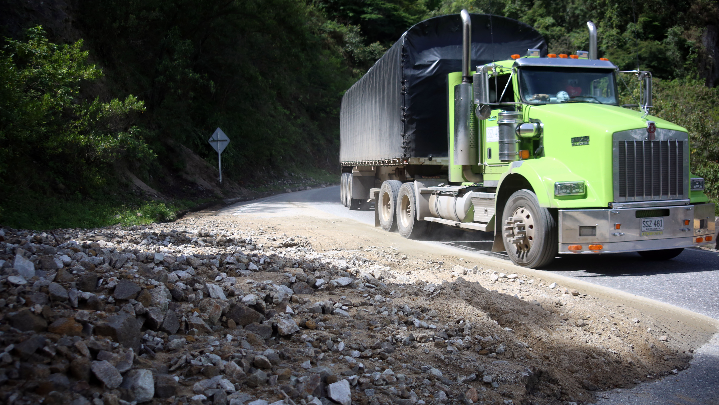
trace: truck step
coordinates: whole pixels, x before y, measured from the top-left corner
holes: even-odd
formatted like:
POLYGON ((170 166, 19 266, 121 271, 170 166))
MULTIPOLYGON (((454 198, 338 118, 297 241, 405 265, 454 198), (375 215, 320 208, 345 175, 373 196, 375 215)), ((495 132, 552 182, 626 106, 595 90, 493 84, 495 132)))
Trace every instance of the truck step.
POLYGON ((494 229, 488 228, 488 223, 475 222, 467 223, 459 222, 440 218, 432 217, 424 217, 423 220, 429 222, 434 222, 456 227, 463 229, 480 231, 485 232, 491 231, 494 229))

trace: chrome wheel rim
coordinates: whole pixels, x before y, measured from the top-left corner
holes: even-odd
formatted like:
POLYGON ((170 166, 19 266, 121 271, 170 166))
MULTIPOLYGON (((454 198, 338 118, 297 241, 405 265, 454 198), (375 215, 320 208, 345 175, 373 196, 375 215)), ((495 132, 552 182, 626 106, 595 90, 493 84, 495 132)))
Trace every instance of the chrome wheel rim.
POLYGON ((389 220, 392 216, 392 206, 390 197, 389 193, 382 193, 381 210, 382 216, 384 220, 389 220))
POLYGON ((399 216, 398 214, 399 219, 402 223, 403 227, 407 228, 411 224, 412 210, 411 203, 409 197, 405 195, 403 195, 399 204, 399 216))
POLYGON ((505 224, 505 238, 510 244, 515 246, 517 253, 526 253, 530 251, 534 241, 535 233, 535 220, 531 211, 525 207, 519 206, 508 218, 505 224))

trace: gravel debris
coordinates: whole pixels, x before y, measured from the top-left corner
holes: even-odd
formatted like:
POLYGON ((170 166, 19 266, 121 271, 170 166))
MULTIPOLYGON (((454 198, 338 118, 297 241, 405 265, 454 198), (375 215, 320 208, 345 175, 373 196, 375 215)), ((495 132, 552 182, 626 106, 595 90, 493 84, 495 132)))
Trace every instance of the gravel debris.
POLYGON ((364 240, 343 241, 288 234, 274 222, 246 222, 219 217, 190 217, 173 223, 125 228, 69 229, 41 233, 3 228, 0 238, 0 402, 15 405, 42 403, 63 404, 124 405, 133 403, 215 405, 510 403, 591 403, 596 391, 631 385, 687 368, 690 355, 673 344, 682 339, 656 321, 628 308, 606 309, 605 303, 573 290, 565 294, 557 286, 516 274, 506 274, 447 256, 426 260, 388 246, 361 246, 364 240))

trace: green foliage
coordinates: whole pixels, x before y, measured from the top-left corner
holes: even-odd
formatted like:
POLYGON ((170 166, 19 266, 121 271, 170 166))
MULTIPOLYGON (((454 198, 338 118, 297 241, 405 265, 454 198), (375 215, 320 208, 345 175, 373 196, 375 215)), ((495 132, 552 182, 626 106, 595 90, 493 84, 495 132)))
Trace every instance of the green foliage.
MULTIPOLYGON (((133 113, 144 111, 143 103, 131 95, 122 101, 114 99, 106 103, 96 99, 88 101, 81 98, 81 85, 101 78, 102 72, 93 65, 87 64, 88 52, 82 50, 83 41, 68 45, 58 45, 48 42, 41 27, 28 30, 27 41, 8 40, 0 55, 0 152, 0 175, 3 179, 23 177, 25 181, 32 180, 25 175, 32 167, 55 177, 73 192, 90 189, 104 182, 105 167, 116 160, 127 156, 139 160, 150 160, 153 156, 142 140, 140 130, 132 125, 133 113)), ((36 184, 27 184, 31 187, 42 185, 42 180, 36 184)), ((11 186, 3 181, 0 186, 6 188, 11 186)))
POLYGON ((156 137, 148 141, 166 167, 173 167, 175 156, 167 146, 169 139, 182 143, 214 164, 217 156, 207 143, 210 134, 219 126, 232 140, 222 156, 224 174, 245 183, 295 164, 336 168, 338 151, 338 115, 341 95, 385 50, 377 43, 366 44, 357 27, 327 20, 318 6, 295 0, 260 0, 216 2, 153 0, 142 1, 108 0, 101 2, 88 2, 81 5, 81 19, 87 23, 86 31, 105 66, 123 66, 108 72, 109 79, 125 92, 140 95, 147 103, 147 116, 143 123, 156 137))
POLYGON ((719 88, 707 88, 697 79, 671 80, 669 81, 655 80, 654 84, 655 98, 654 103, 655 107, 652 114, 676 123, 686 128, 690 134, 691 150, 691 169, 694 174, 706 178, 707 194, 715 201, 719 201, 719 103, 719 88))
POLYGON ((69 228, 92 228, 116 225, 128 226, 171 221, 175 220, 180 212, 197 205, 197 202, 179 201, 168 203, 157 201, 144 201, 138 198, 122 198, 118 196, 100 198, 76 196, 49 196, 28 192, 14 194, 12 199, 0 209, 0 223, 11 228, 42 230, 69 228))
POLYGON ((623 70, 639 69, 652 71, 656 77, 669 79, 686 77, 696 72, 697 58, 702 51, 701 35, 707 24, 719 24, 719 5, 716 1, 706 0, 675 1, 671 0, 638 0, 630 2, 617 0, 562 0, 556 1, 534 0, 444 0, 431 15, 458 13, 463 7, 471 12, 501 15, 519 20, 533 26, 547 39, 550 53, 561 54, 571 54, 578 50, 588 50, 589 40, 586 22, 591 20, 598 26, 600 55, 608 58, 623 70))
POLYGON ((358 26, 369 43, 377 42, 386 47, 391 46, 408 28, 424 19, 429 11, 440 5, 438 0, 429 1, 423 0, 315 0, 314 3, 325 12, 328 19, 349 26, 358 26))
MULTIPOLYGON (((655 85, 655 114, 689 128, 694 144, 692 155, 694 172, 707 178, 712 197, 719 197, 719 157, 717 133, 717 92, 686 78, 696 76, 697 66, 706 56, 700 41, 707 24, 719 24, 719 6, 715 0, 598 0, 228 0, 222 1, 166 0, 108 0, 78 3, 76 19, 86 43, 52 44, 38 27, 28 31, 26 39, 7 39, 0 54, 0 179, 0 224, 15 214, 29 216, 21 223, 32 224, 32 215, 24 206, 41 213, 46 208, 32 201, 50 200, 69 212, 114 183, 112 165, 120 160, 137 172, 153 173, 158 162, 169 172, 182 170, 184 163, 177 159, 176 144, 185 145, 216 166, 217 155, 206 141, 215 128, 221 127, 232 140, 222 156, 224 174, 245 186, 271 183, 284 173, 336 172, 339 147, 339 108, 342 95, 411 25, 433 16, 459 12, 463 7, 474 13, 490 13, 518 19, 536 28, 548 41, 550 53, 569 53, 588 48, 586 21, 593 20, 599 28, 599 51, 622 69, 649 69, 658 80, 655 85), (90 48, 93 61, 104 68, 105 73, 88 61, 90 48), (115 100, 105 94, 124 95, 115 100)), ((621 92, 625 102, 634 103, 639 91, 634 86, 621 92)), ((43 215, 45 225, 76 222, 53 219, 50 212, 43 215)), ((109 214, 93 214, 89 217, 126 215, 99 207, 109 214)), ((166 216, 162 210, 141 217, 166 216)))
POLYGON ((328 20, 320 27, 320 31, 339 48, 343 49, 345 55, 345 59, 353 66, 361 68, 355 72, 358 76, 362 74, 383 55, 386 50, 379 42, 372 43, 368 45, 364 44, 365 40, 360 33, 360 27, 355 25, 344 25, 337 22, 328 20))

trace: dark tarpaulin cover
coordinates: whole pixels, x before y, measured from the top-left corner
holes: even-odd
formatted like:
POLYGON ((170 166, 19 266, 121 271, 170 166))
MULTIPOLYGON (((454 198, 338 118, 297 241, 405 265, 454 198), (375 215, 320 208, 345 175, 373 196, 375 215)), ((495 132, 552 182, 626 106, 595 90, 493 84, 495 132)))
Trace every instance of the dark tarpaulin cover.
MULTIPOLYGON (((462 71, 462 23, 459 15, 448 15, 429 19, 419 23, 409 29, 343 97, 340 115, 340 127, 341 137, 340 160, 344 163, 387 160, 414 157, 448 157, 448 126, 447 73, 462 71)), ((529 48, 539 49, 542 56, 547 54, 547 46, 543 37, 529 25, 505 17, 471 14, 472 27, 471 68, 495 61, 510 59, 512 54, 524 55, 529 48)))

